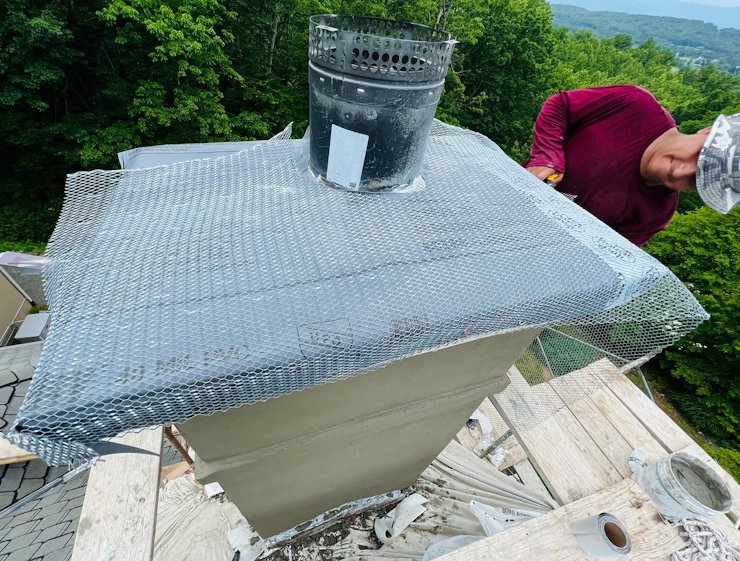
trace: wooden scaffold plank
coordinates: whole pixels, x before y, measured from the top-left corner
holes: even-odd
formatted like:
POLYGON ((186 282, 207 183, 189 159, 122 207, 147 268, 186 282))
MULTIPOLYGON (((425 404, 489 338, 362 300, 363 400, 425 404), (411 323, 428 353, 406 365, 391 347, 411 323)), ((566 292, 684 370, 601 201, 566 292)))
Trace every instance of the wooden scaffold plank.
POLYGON ((671 554, 684 548, 685 544, 678 534, 677 529, 664 523, 647 496, 631 479, 625 479, 617 484, 590 496, 476 542, 439 558, 439 561, 528 561, 537 560, 582 561, 590 558, 577 543, 572 532, 572 525, 575 521, 606 511, 610 512, 623 522, 632 538, 633 550, 626 558, 635 561, 665 561, 671 554))
POLYGON ((71 561, 148 561, 152 558, 163 436, 163 429, 159 427, 126 434, 110 441, 141 449, 146 453, 121 453, 101 457, 91 468, 71 561))
POLYGON ((514 432, 532 464, 554 498, 563 504, 588 496, 620 481, 623 477, 613 466, 597 444, 551 387, 545 383, 530 388, 526 383, 522 384, 516 378, 518 373, 511 369, 512 382, 506 390, 491 398, 501 415, 514 432), (538 410, 544 403, 548 409, 546 418, 541 418, 538 410))
POLYGON ((590 399, 601 413, 614 427, 627 443, 630 449, 629 453, 614 459, 622 464, 620 465, 629 470, 624 476, 631 477, 631 471, 628 467, 628 460, 632 450, 639 447, 646 451, 648 455, 647 460, 652 463, 665 456, 668 451, 662 445, 641 422, 607 387, 591 394, 590 399))
POLYGON ((693 441, 679 426, 624 375, 620 375, 611 378, 607 385, 616 396, 632 413, 661 445, 670 453, 679 451, 691 445, 693 441))
POLYGON ((634 447, 629 444, 613 424, 636 423, 634 417, 628 412, 623 420, 613 420, 604 415, 602 410, 593 399, 594 395, 610 391, 601 384, 594 383, 593 376, 586 372, 574 372, 565 376, 557 378, 549 382, 554 391, 560 396, 577 419, 607 457, 614 468, 624 477, 628 477, 632 474, 628 464, 628 459, 634 447))
POLYGON ((536 491, 545 497, 551 497, 550 493, 542 481, 540 477, 528 459, 524 459, 524 460, 513 465, 512 468, 514 469, 524 485, 536 491))

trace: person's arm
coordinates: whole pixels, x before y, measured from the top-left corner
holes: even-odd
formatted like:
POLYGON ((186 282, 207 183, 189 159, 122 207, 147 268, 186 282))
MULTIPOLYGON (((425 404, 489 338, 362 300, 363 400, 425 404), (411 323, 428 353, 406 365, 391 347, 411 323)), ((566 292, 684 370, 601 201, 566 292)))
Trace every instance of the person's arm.
POLYGON ((627 97, 636 93, 652 95, 636 86, 616 86, 612 87, 592 88, 560 92, 546 100, 536 121, 530 159, 525 164, 526 168, 540 179, 544 179, 552 173, 561 174, 556 183, 561 179, 566 170, 564 143, 569 131, 589 124, 605 114, 618 110, 627 97))
POLYGON ((530 158, 524 166, 541 179, 545 179, 549 175, 554 172, 562 175, 565 171, 565 160, 563 146, 568 125, 567 92, 561 92, 546 100, 536 120, 530 158))

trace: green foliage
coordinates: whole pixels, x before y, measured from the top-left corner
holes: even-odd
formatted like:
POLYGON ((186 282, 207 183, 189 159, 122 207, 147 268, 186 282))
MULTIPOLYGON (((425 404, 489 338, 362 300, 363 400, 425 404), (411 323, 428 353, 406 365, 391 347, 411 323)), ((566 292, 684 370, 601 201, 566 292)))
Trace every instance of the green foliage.
POLYGON ((41 207, 28 204, 14 203, 0 207, 0 239, 7 243, 14 242, 33 243, 41 243, 41 240, 47 240, 51 234, 61 208, 59 200, 54 200, 41 207))
POLYGON ((691 86, 684 82, 684 75, 673 71, 673 55, 668 51, 660 48, 655 42, 650 40, 636 47, 628 47, 623 36, 608 40, 603 40, 586 31, 580 31, 574 34, 560 28, 556 34, 554 57, 556 62, 553 66, 551 75, 555 91, 603 85, 635 84, 650 90, 665 107, 671 111, 683 100, 697 97, 691 86))
POLYGON ((142 135, 160 138, 177 126, 179 135, 186 135, 195 141, 226 137, 233 131, 220 88, 229 81, 240 82, 244 79, 234 68, 225 49, 227 43, 233 41, 234 35, 225 28, 227 21, 236 17, 217 0, 187 0, 165 3, 154 0, 111 0, 99 13, 100 19, 107 25, 116 28, 113 49, 123 59, 130 50, 139 51, 139 62, 144 56, 151 62, 142 68, 135 81, 131 82, 132 95, 129 116, 134 119, 142 135))
POLYGON ((681 126, 681 130, 686 133, 693 133, 705 127, 710 126, 719 113, 732 114, 740 112, 740 74, 733 76, 723 72, 712 66, 697 70, 682 70, 681 75, 684 84, 691 88, 691 94, 682 98, 672 109, 674 117, 681 126))
POLYGON ((736 237, 740 228, 740 212, 734 211, 724 216, 706 208, 676 215, 668 228, 647 244, 646 250, 668 266, 682 280, 711 315, 711 319, 686 336, 660 356, 660 365, 676 379, 676 385, 666 391, 667 395, 682 411, 696 428, 712 436, 724 445, 736 447, 740 444, 740 378, 740 339, 736 330, 740 322, 740 240, 736 237))
POLYGON ((7 251, 31 254, 40 255, 44 253, 46 247, 45 243, 30 241, 21 242, 4 240, 0 239, 0 253, 7 251))
POLYGON ((559 326, 555 329, 547 328, 542 331, 537 339, 528 348, 516 362, 516 366, 528 383, 534 385, 585 367, 594 362, 603 356, 594 346, 588 343, 589 339, 588 333, 580 329, 570 326, 559 326))
POLYGON ((551 54, 553 47, 552 15, 549 5, 543 0, 491 0, 488 12, 483 20, 484 32, 474 45, 462 45, 460 49, 466 61, 464 68, 459 69, 469 102, 461 104, 461 110, 458 118, 463 125, 474 129, 488 136, 509 151, 519 146, 528 144, 534 120, 545 97, 551 63, 551 54))
POLYGON ((699 209, 705 205, 696 191, 685 191, 680 193, 679 203, 677 210, 678 213, 684 213, 699 209))
POLYGON ((709 446, 705 446, 704 449, 709 454, 737 481, 740 482, 740 452, 736 450, 724 448, 716 448, 709 446))

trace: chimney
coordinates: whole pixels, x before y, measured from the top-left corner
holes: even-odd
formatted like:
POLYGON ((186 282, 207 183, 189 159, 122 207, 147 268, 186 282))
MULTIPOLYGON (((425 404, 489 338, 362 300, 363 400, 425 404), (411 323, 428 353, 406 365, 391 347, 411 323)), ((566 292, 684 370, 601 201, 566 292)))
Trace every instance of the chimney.
POLYGON ((332 184, 354 191, 379 191, 409 185, 419 177, 428 137, 456 41, 451 34, 422 25, 380 19, 337 15, 317 15, 310 18, 309 43, 310 126, 310 167, 315 176, 332 184))

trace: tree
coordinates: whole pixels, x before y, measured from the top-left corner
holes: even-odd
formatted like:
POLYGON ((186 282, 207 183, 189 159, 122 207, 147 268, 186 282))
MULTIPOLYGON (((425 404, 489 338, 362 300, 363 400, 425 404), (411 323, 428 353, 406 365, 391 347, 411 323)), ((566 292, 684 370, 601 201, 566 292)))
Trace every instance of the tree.
POLYGON ((684 69, 681 73, 683 82, 693 90, 691 95, 677 103, 673 113, 677 121, 681 123, 683 132, 692 133, 712 124, 719 113, 730 114, 740 112, 740 75, 731 75, 712 66, 706 66, 700 69, 684 69))
POLYGON ((552 87, 556 90, 574 89, 595 86, 626 84, 636 84, 652 92, 663 105, 671 112, 683 100, 688 99, 695 95, 692 87, 684 83, 682 75, 673 70, 674 57, 670 52, 657 46, 655 42, 650 40, 637 47, 625 49, 626 39, 620 36, 607 40, 600 39, 586 31, 571 33, 564 29, 558 29, 553 56, 555 60, 552 72, 552 87))
POLYGON ((468 108, 463 105, 459 119, 461 123, 488 136, 508 151, 515 151, 514 157, 522 159, 525 151, 520 148, 529 144, 534 119, 544 99, 548 82, 553 44, 551 19, 552 15, 549 5, 544 0, 490 0, 483 22, 483 33, 475 44, 459 46, 466 62, 464 68, 459 69, 460 78, 465 87, 466 98, 472 102, 468 108))
POLYGON ((119 65, 129 59, 127 51, 133 49, 150 61, 129 83, 132 89, 130 114, 143 136, 154 137, 166 142, 177 126, 176 136, 196 141, 228 137, 233 130, 223 99, 222 87, 229 81, 240 83, 244 79, 234 68, 226 52, 226 44, 235 38, 225 27, 225 21, 236 17, 217 0, 183 0, 164 3, 154 0, 111 0, 100 13, 101 20, 108 25, 116 27, 115 48, 119 65))
POLYGON ((44 3, 42 7, 17 0, 9 0, 5 5, 3 16, 0 20, 0 136, 0 156, 6 164, 0 186, 0 206, 27 200, 44 201, 54 192, 58 192, 55 183, 68 169, 69 155, 65 140, 74 129, 70 116, 79 106, 88 104, 92 101, 86 93, 86 85, 68 77, 74 68, 81 68, 84 63, 84 52, 79 49, 68 23, 69 19, 75 16, 65 2, 57 1, 44 3), (45 161, 46 165, 39 165, 40 161, 45 161))

